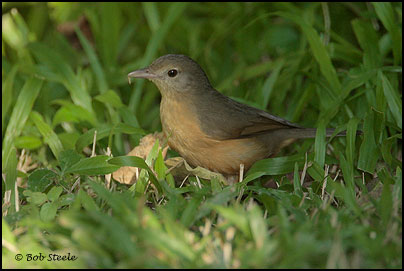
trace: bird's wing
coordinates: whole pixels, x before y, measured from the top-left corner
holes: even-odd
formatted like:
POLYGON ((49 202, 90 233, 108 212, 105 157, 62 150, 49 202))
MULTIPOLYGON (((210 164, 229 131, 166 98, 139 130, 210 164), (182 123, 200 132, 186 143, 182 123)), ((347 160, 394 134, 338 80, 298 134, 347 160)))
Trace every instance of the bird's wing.
POLYGON ((264 111, 259 110, 259 111, 254 113, 250 118, 251 125, 246 125, 241 131, 240 136, 247 136, 278 129, 287 128, 303 128, 298 125, 276 116, 270 114, 264 111))
POLYGON ((201 128, 209 137, 220 140, 252 136, 258 134, 268 132, 272 130, 288 128, 301 128, 300 126, 256 108, 251 107, 233 100, 215 91, 209 95, 209 102, 200 101, 197 107, 199 112, 198 115, 204 118, 200 117, 201 128))

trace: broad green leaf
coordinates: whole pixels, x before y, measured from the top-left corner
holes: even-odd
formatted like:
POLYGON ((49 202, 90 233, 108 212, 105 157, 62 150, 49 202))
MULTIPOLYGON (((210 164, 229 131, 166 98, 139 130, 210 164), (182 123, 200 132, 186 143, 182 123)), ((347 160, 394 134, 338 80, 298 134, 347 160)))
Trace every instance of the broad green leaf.
POLYGON ((88 211, 94 211, 99 210, 99 209, 95 202, 94 203, 94 199, 87 194, 84 190, 80 189, 77 196, 80 200, 82 206, 88 211))
POLYGON ((64 149, 67 150, 71 149, 75 149, 76 143, 78 139, 81 135, 80 133, 75 131, 75 132, 70 133, 64 132, 58 134, 58 136, 61 142, 64 149))
POLYGON ((69 149, 70 150, 65 150, 61 152, 59 158, 59 162, 62 174, 63 175, 65 174, 63 173, 73 165, 79 162, 82 158, 76 151, 69 149))
POLYGON ((45 193, 39 192, 33 192, 29 190, 25 190, 23 193, 26 197, 27 195, 27 201, 35 205, 41 206, 39 205, 41 205, 47 201, 47 197, 45 193))
POLYGON ((14 139, 14 146, 19 149, 24 149, 33 150, 38 148, 42 146, 42 142, 39 137, 33 136, 20 136, 14 139))
POLYGON ((73 165, 65 171, 65 174, 71 173, 85 175, 102 175, 109 174, 119 169, 119 166, 112 165, 107 162, 110 158, 109 156, 103 155, 99 155, 101 156, 97 156, 83 159, 73 165))
POLYGON ((81 121, 88 121, 92 126, 96 126, 97 125, 97 121, 95 117, 91 112, 79 105, 76 105, 71 103, 67 101, 62 101, 61 100, 53 102, 56 103, 62 104, 62 107, 58 109, 58 110, 55 114, 52 121, 52 126, 54 127, 61 123, 66 122, 72 122, 77 123, 81 121))
POLYGON ((65 194, 61 196, 60 195, 58 202, 58 206, 60 207, 70 205, 74 202, 76 198, 76 194, 65 194))
POLYGON ((55 186, 47 193, 47 197, 49 201, 54 202, 57 200, 63 191, 63 188, 60 186, 55 186))
POLYGON ((42 206, 40 212, 40 217, 43 221, 47 222, 52 221, 55 217, 57 212, 58 206, 56 202, 48 202, 43 205, 42 206))
POLYGON ((27 189, 34 192, 43 192, 53 183, 58 179, 58 175, 54 172, 50 170, 46 169, 37 169, 29 175, 27 183, 27 189))
POLYGON ((93 98, 105 104, 109 104, 114 107, 118 109, 124 106, 119 96, 114 91, 110 90, 107 91, 93 98))
POLYGON ((241 184, 244 185, 250 182, 251 181, 256 179, 262 176, 266 175, 266 173, 261 171, 255 171, 252 173, 247 173, 247 175, 243 180, 241 184))
POLYGON ((149 170, 149 168, 148 166, 142 158, 135 156, 118 156, 120 157, 115 157, 110 159, 108 162, 111 164, 119 166, 125 166, 138 167, 140 168, 149 170))

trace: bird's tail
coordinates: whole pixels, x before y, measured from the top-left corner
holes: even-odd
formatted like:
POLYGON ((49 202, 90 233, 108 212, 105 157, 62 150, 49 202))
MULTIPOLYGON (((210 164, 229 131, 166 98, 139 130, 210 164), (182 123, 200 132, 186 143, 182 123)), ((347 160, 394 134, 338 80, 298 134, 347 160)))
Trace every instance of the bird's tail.
MULTIPOLYGON (((287 129, 281 129, 276 132, 283 133, 284 137, 292 139, 305 138, 315 138, 317 130, 316 128, 291 128, 287 129)), ((331 137, 333 134, 335 130, 334 128, 327 128, 326 131, 326 137, 331 137)), ((339 133, 335 136, 346 136, 346 131, 343 131, 339 133)))
MULTIPOLYGON (((266 136, 264 139, 269 147, 271 145, 270 151, 272 157, 275 154, 282 148, 290 144, 298 139, 311 138, 315 138, 317 130, 316 128, 290 128, 286 129, 279 129, 272 132, 270 136, 266 136)), ((336 129, 330 128, 326 128, 326 137, 331 137, 334 133, 336 129)), ((346 131, 342 131, 334 136, 346 136, 346 131)), ((358 130, 357 134, 362 134, 362 132, 358 130)))

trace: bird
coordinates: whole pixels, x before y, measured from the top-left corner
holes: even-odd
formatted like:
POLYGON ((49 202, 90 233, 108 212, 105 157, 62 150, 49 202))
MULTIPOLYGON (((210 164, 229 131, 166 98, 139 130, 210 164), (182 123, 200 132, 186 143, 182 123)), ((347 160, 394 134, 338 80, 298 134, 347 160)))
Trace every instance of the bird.
MULTIPOLYGON (((306 128, 264 111, 233 100, 216 90, 211 84, 206 74, 197 62, 185 55, 177 54, 170 54, 159 57, 147 67, 128 73, 129 84, 131 78, 140 78, 147 79, 156 85, 161 94, 160 111, 160 117, 163 131, 168 141, 168 146, 177 152, 192 166, 199 166, 226 175, 237 175, 242 165, 246 171, 258 160, 275 156, 280 149, 301 138, 314 138, 316 134, 316 128, 306 128)), ((330 128, 326 130, 326 136, 331 136, 335 129, 330 128)))

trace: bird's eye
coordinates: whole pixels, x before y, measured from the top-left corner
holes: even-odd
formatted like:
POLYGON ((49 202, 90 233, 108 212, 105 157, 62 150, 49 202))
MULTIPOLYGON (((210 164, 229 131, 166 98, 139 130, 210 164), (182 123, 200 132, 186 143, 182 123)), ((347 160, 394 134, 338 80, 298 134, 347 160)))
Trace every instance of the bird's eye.
POLYGON ((168 76, 171 77, 175 77, 178 73, 179 72, 175 69, 172 69, 168 71, 168 76))

